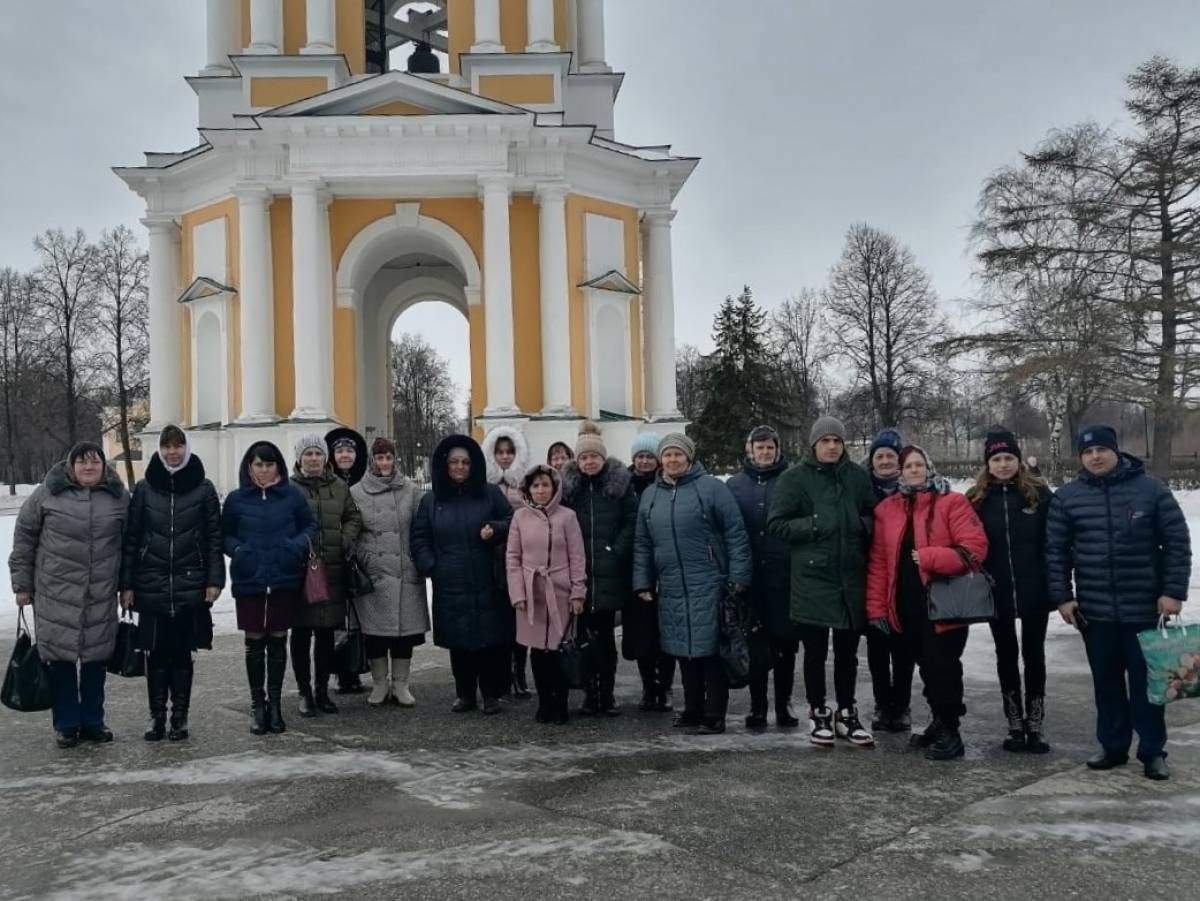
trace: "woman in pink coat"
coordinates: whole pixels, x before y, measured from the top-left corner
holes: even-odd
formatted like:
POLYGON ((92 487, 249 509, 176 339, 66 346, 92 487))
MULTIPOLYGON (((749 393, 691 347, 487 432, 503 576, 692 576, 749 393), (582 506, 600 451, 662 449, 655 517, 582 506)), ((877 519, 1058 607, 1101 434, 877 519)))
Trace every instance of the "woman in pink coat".
POLYGON ((561 507, 562 482, 559 473, 549 466, 538 464, 529 469, 521 484, 524 506, 515 512, 510 528, 507 550, 507 575, 510 599, 516 611, 518 644, 531 650, 532 666, 538 701, 536 720, 541 723, 564 724, 567 720, 568 687, 562 669, 558 651, 572 616, 582 615, 586 594, 586 560, 582 535, 577 518, 571 510, 561 507))

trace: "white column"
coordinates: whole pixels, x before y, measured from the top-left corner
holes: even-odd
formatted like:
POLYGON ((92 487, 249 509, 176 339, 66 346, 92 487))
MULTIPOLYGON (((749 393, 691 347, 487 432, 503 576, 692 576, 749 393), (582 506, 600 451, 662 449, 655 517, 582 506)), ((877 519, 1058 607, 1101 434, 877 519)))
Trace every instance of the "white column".
POLYGON ((147 431, 157 431, 169 423, 182 424, 183 395, 180 326, 183 309, 179 303, 180 229, 170 217, 150 216, 142 221, 149 233, 149 272, 148 277, 150 416, 147 431))
POLYGON ((559 50, 555 37, 555 21, 554 0, 527 0, 528 41, 527 52, 555 52, 559 50))
POLYGON ((232 76, 234 72, 229 57, 240 53, 240 18, 236 0, 207 0, 206 19, 206 66, 200 71, 203 76, 232 76))
POLYGON ((511 177, 507 175, 480 176, 479 183, 483 206, 484 232, 484 300, 487 394, 486 416, 506 416, 520 414, 515 402, 514 329, 513 324, 510 228, 510 199, 511 177))
POLYGON ((681 416, 677 408, 675 357, 674 301, 671 226, 676 211, 667 209, 645 211, 642 221, 642 231, 644 260, 643 279, 644 369, 647 415, 651 420, 679 420, 681 416))
POLYGON ((580 59, 580 72, 610 72, 606 59, 605 39, 604 0, 578 0, 578 36, 580 59))
POLYGON ((280 54, 282 50, 282 0, 250 0, 251 43, 246 49, 246 54, 280 54))
POLYGON ((270 194, 264 187, 246 186, 235 191, 239 202, 239 256, 241 273, 239 285, 241 389, 241 413, 238 423, 251 424, 275 422, 274 342, 273 286, 271 242, 269 211, 270 194))
POLYGON ((475 7, 475 42, 471 48, 471 53, 502 53, 505 49, 501 41, 501 31, 500 0, 476 0, 475 7))
POLYGON ((565 202, 567 187, 561 184, 543 184, 537 186, 536 196, 539 204, 539 236, 541 339, 544 416, 573 416, 572 395, 569 307, 570 289, 568 274, 565 202))
POLYGON ((333 405, 332 342, 333 309, 328 220, 328 197, 321 182, 312 180, 293 184, 292 191, 293 320, 295 372, 295 408, 291 414, 291 419, 330 420, 333 405))
POLYGON ((336 54, 336 16, 334 0, 306 0, 306 23, 307 35, 306 44, 301 50, 301 54, 336 54))

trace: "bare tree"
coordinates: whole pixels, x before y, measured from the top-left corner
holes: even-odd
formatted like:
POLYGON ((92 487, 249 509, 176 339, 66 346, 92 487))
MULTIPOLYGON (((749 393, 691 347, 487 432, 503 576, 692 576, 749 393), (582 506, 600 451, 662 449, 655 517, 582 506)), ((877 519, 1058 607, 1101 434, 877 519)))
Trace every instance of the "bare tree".
POLYGON ((455 387, 450 377, 448 362, 438 354, 434 348, 419 335, 404 333, 399 340, 392 343, 391 366, 393 385, 393 419, 398 456, 407 474, 416 475, 419 460, 428 456, 441 437, 456 430, 458 422, 455 406, 455 387))
POLYGON ((80 402, 85 388, 85 363, 90 343, 94 336, 94 318, 92 306, 94 282, 95 248, 89 244, 83 231, 78 229, 69 236, 60 229, 51 229, 34 239, 34 246, 39 256, 39 263, 33 274, 38 315, 47 333, 52 360, 61 383, 65 412, 66 446, 73 446, 79 439, 80 402))
POLYGON ((103 233, 94 257, 96 286, 95 320, 101 343, 96 360, 110 380, 107 387, 116 413, 116 426, 124 457, 127 483, 132 485, 135 478, 132 457, 131 432, 143 424, 143 417, 131 418, 134 404, 145 399, 148 391, 148 291, 147 286, 148 256, 137 244, 133 232, 122 225, 103 233))
POLYGON ((676 369, 677 395, 680 412, 686 419, 694 422, 703 410, 707 400, 705 371, 707 367, 706 359, 694 345, 684 344, 676 349, 676 369))
POLYGON ((832 354, 831 346, 825 338, 825 325, 819 295, 815 290, 806 288, 796 295, 783 301, 772 313, 770 338, 778 369, 779 386, 786 408, 781 428, 785 445, 791 447, 803 447, 807 436, 807 427, 819 416, 821 392, 825 382, 824 369, 832 354))
POLYGON ((912 412, 929 369, 927 360, 934 345, 945 336, 946 327, 927 273, 917 265, 914 255, 893 236, 862 222, 849 228, 841 258, 833 268, 824 296, 830 323, 839 344, 839 354, 853 366, 858 382, 869 390, 876 427, 895 425, 912 412))
POLYGON ((3 407, 3 418, 5 437, 5 479, 8 483, 10 496, 16 494, 18 450, 22 435, 29 433, 21 428, 21 408, 29 399, 22 390, 27 377, 27 370, 34 361, 39 339, 34 312, 34 287, 31 279, 10 268, 0 269, 0 403, 3 407))

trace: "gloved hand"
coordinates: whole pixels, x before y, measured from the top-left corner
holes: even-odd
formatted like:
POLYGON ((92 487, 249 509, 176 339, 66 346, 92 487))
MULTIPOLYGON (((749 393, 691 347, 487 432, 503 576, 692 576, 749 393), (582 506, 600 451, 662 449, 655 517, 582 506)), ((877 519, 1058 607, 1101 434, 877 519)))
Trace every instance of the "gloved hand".
POLYGON ((870 620, 870 625, 880 631, 884 635, 890 635, 892 632, 889 622, 887 618, 879 618, 870 620))

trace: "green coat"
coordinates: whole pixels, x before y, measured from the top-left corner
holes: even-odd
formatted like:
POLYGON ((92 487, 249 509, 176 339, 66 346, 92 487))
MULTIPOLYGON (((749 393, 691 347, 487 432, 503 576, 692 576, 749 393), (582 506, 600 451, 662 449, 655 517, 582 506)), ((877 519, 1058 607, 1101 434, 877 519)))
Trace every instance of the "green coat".
POLYGON ((811 625, 862 630, 866 625, 865 598, 867 560, 871 539, 872 511, 876 501, 872 481, 864 469, 851 461, 846 453, 836 464, 819 464, 810 449, 798 463, 779 478, 770 508, 768 531, 791 546, 790 614, 793 621, 811 625))
POLYGON ((362 518, 345 481, 339 478, 328 468, 319 476, 312 477, 301 475, 298 470, 291 478, 292 484, 299 489, 307 501, 319 528, 318 551, 326 566, 331 597, 327 604, 303 605, 296 626, 309 628, 345 628, 348 577, 347 554, 358 540, 362 527, 362 518))

